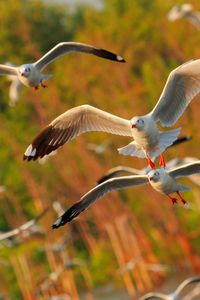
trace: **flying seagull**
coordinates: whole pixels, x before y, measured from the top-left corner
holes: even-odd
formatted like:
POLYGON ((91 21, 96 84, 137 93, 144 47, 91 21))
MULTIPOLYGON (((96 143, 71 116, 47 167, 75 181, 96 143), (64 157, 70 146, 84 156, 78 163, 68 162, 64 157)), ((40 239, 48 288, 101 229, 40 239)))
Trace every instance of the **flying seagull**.
POLYGON ((163 168, 152 170, 146 175, 137 175, 118 177, 112 178, 96 186, 87 193, 77 202, 67 210, 64 214, 59 217, 52 227, 57 228, 71 221, 87 208, 93 203, 105 195, 114 190, 118 190, 123 189, 130 187, 137 186, 142 186, 150 183, 151 187, 160 193, 167 195, 171 199, 173 204, 177 203, 177 199, 171 196, 172 193, 177 193, 177 194, 184 205, 186 202, 182 197, 180 193, 188 190, 189 188, 184 186, 175 179, 178 178, 188 176, 193 174, 200 173, 200 161, 196 161, 196 162, 189 164, 167 171, 163 168))
POLYGON ((89 105, 84 105, 73 108, 60 115, 49 124, 33 141, 28 147, 24 155, 24 160, 35 160, 51 152, 82 133, 92 131, 101 131, 119 135, 132 137, 135 140, 123 148, 118 149, 120 154, 136 156, 142 158, 146 157, 151 168, 156 168, 151 158, 160 156, 160 165, 165 167, 165 161, 162 152, 176 140, 180 132, 180 128, 175 129, 162 132, 158 128, 156 123, 159 122, 164 126, 169 127, 175 124, 191 101, 200 91, 200 58, 183 64, 171 72, 166 83, 159 100, 151 112, 143 116, 138 117, 134 117, 130 120, 124 119, 89 105))
MULTIPOLYGON (((141 169, 131 168, 133 167, 122 166, 118 166, 108 170, 102 177, 98 179, 97 184, 99 184, 105 181, 118 175, 127 175, 125 174, 140 175, 147 174, 150 170, 150 168, 149 167, 141 169)), ((176 158, 167 162, 166 167, 169 170, 174 167, 188 163, 194 162, 198 160, 197 158, 188 158, 182 159, 176 158)), ((172 147, 180 144, 191 139, 191 137, 187 136, 183 136, 179 138, 169 147, 172 147)), ((190 176, 191 181, 192 181, 192 178, 191 177, 199 177, 200 175, 194 175, 190 176)))
POLYGON ((183 18, 187 19, 193 25, 197 28, 200 29, 200 13, 196 11, 194 11, 192 4, 186 3, 181 5, 172 7, 172 8, 168 13, 168 20, 170 21, 174 21, 183 18))
POLYGON ((191 284, 200 282, 200 277, 191 277, 186 279, 177 287, 175 291, 169 294, 165 294, 153 292, 147 294, 141 297, 140 300, 158 299, 163 300, 180 300, 183 298, 180 298, 180 294, 186 286, 190 285, 191 284))
POLYGON ((37 222, 45 215, 49 208, 48 207, 42 211, 42 213, 35 218, 14 229, 10 231, 4 233, 0 233, 0 241, 2 241, 3 240, 19 234, 25 231, 27 231, 31 230, 31 228, 35 226, 36 222, 37 222))
POLYGON ((38 60, 33 63, 24 64, 17 67, 0 64, 0 75, 12 75, 17 76, 20 81, 26 86, 31 87, 38 89, 40 85, 45 88, 46 86, 42 81, 49 79, 52 75, 42 74, 43 69, 53 61, 59 57, 67 53, 72 52, 78 52, 90 54, 101 57, 107 59, 119 62, 126 62, 122 57, 115 54, 104 49, 94 47, 94 46, 86 44, 73 42, 63 42, 58 44, 54 47, 38 60))

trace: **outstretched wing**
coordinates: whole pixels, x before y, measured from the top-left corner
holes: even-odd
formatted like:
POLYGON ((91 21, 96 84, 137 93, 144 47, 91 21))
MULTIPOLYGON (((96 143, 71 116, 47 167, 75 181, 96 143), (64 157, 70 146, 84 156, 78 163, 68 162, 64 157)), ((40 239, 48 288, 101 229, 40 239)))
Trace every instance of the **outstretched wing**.
POLYGON ((98 185, 91 190, 82 197, 80 201, 76 203, 71 207, 53 224, 53 228, 57 228, 71 221, 87 208, 93 203, 104 196, 105 195, 114 190, 124 189, 129 187, 136 186, 144 185, 148 183, 148 177, 145 175, 141 176, 127 176, 110 179, 98 185))
POLYGON ((67 53, 72 52, 80 52, 90 54, 101 57, 107 59, 116 61, 121 62, 125 62, 125 61, 122 57, 104 49, 94 47, 94 46, 86 44, 73 42, 65 42, 57 44, 54 48, 53 48, 37 61, 34 64, 40 71, 53 61, 59 57, 67 53))
POLYGON ((35 218, 25 223, 17 228, 14 229, 5 233, 1 233, 0 236, 0 241, 2 241, 3 240, 11 237, 21 233, 23 231, 27 230, 33 226, 37 221, 43 217, 46 212, 47 212, 48 208, 47 208, 45 209, 44 209, 42 213, 35 218))
POLYGON ((35 160, 39 157, 43 157, 44 155, 48 154, 64 144, 70 140, 83 133, 91 131, 101 131, 124 136, 132 136, 130 121, 116 116, 91 106, 87 105, 83 105, 71 109, 62 114, 52 121, 33 141, 31 145, 27 149, 24 155, 24 159, 31 160, 35 160))
POLYGON ((177 178, 188 176, 195 174, 200 173, 200 162, 198 159, 198 161, 183 165, 172 170, 168 172, 172 177, 177 178))
POLYGON ((194 60, 183 64, 171 72, 158 102, 155 107, 150 114, 155 121, 159 121, 164 126, 168 127, 174 125, 176 122, 178 120, 194 97, 200 92, 200 59, 194 60))
POLYGON ((17 68, 12 66, 4 65, 0 64, 0 75, 13 75, 17 76, 17 68))
POLYGON ((128 173, 133 175, 141 175, 146 173, 144 172, 146 171, 124 166, 119 166, 112 168, 105 173, 97 182, 99 184, 105 181, 106 181, 111 178, 115 177, 120 174, 123 175, 128 173))

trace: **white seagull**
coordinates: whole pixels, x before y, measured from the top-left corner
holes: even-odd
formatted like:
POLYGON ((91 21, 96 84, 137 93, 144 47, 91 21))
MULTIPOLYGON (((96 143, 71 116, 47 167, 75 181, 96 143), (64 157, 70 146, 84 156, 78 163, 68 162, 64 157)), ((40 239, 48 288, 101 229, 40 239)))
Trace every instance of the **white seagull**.
POLYGON ((200 91, 200 59, 198 59, 184 64, 173 70, 170 74, 158 102, 151 112, 143 116, 138 117, 134 117, 130 120, 124 119, 89 105, 84 105, 73 108, 60 115, 49 124, 33 141, 28 147, 24 155, 24 160, 35 160, 51 152, 82 133, 92 131, 102 131, 119 135, 132 137, 135 140, 123 148, 118 149, 120 154, 136 156, 142 158, 146 157, 152 169, 155 167, 150 158, 160 156, 160 165, 165 167, 165 161, 162 152, 174 142, 179 134, 180 128, 168 131, 159 131, 156 123, 159 122, 164 126, 169 127, 175 124, 191 101, 200 91))
POLYGON ((17 76, 20 81, 26 86, 31 87, 38 89, 41 84, 42 88, 47 86, 42 82, 52 76, 51 75, 43 74, 42 70, 53 61, 59 57, 67 53, 72 52, 78 52, 90 54, 101 57, 106 59, 113 60, 119 62, 126 62, 122 57, 103 49, 94 47, 94 46, 81 43, 71 42, 63 42, 58 44, 54 47, 38 60, 33 63, 24 64, 17 67, 0 64, 0 75, 12 75, 17 76))
POLYGON ((112 178, 96 186, 87 193, 77 202, 67 210, 64 214, 59 217, 52 227, 57 228, 71 221, 87 208, 93 203, 105 195, 114 190, 124 189, 129 187, 138 186, 142 186, 150 183, 151 187, 160 193, 167 195, 171 199, 173 204, 177 203, 177 199, 171 196, 172 193, 177 193, 177 194, 184 205, 186 202, 182 197, 180 193, 189 190, 189 188, 184 186, 175 179, 178 178, 188 176, 196 173, 200 173, 200 161, 179 167, 167 172, 164 168, 152 170, 146 175, 138 175, 118 177, 112 178))
MULTIPOLYGON (((117 176, 118 175, 130 174, 135 175, 140 175, 147 174, 150 170, 149 166, 142 169, 138 169, 130 167, 124 166, 118 166, 110 169, 100 178, 98 179, 97 184, 99 184, 109 179, 117 176)), ((182 159, 176 158, 171 160, 166 163, 166 169, 169 170, 172 168, 188 163, 194 162, 198 160, 197 158, 188 158, 182 159)), ((183 136, 179 138, 170 146, 170 148, 172 147, 180 144, 191 139, 191 137, 189 136, 183 136)), ((197 175, 191 175, 190 178, 192 182, 192 177, 199 178, 200 175, 199 174, 197 175)), ((200 186, 200 181, 199 184, 200 186)))
POLYGON ((160 299, 161 300, 181 300, 182 298, 180 295, 184 288, 189 285, 192 284, 200 282, 200 277, 191 277, 186 279, 177 287, 175 291, 169 294, 158 293, 154 292, 149 293, 141 297, 139 300, 160 299))
POLYGON ((192 4, 186 3, 184 4, 179 6, 175 6, 169 11, 167 16, 169 21, 174 21, 183 18, 187 19, 193 25, 197 28, 200 29, 200 13, 196 11, 194 11, 192 4))

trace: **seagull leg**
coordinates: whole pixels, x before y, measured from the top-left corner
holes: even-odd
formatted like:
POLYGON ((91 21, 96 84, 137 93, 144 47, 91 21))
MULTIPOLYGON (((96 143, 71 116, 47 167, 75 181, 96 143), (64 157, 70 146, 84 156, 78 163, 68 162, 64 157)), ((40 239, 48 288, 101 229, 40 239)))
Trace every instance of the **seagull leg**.
POLYGON ((155 169, 155 165, 153 161, 149 158, 148 154, 145 152, 146 158, 148 162, 149 166, 150 164, 151 169, 155 169))
POLYGON ((43 88, 47 88, 47 84, 46 86, 41 80, 41 85, 43 88))
POLYGON ((160 160, 159 161, 159 165, 164 167, 165 168, 166 167, 166 163, 163 155, 159 148, 157 148, 157 150, 159 154, 160 160))
POLYGON ((179 192, 180 191, 175 192, 177 193, 181 200, 184 205, 187 204, 186 200, 183 198, 179 192))
POLYGON ((169 197, 173 204, 177 204, 178 202, 179 201, 175 198, 170 196, 170 195, 166 195, 169 197))

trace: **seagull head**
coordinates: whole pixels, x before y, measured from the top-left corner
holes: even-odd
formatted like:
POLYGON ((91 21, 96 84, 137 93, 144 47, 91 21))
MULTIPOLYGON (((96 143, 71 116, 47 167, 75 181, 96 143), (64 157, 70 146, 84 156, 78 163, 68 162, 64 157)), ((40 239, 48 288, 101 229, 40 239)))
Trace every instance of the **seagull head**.
POLYGON ((149 181, 158 182, 160 179, 162 175, 162 169, 154 169, 156 170, 152 170, 147 174, 149 181))
POLYGON ((24 64, 26 65, 21 65, 23 66, 19 67, 19 72, 22 77, 29 78, 31 74, 32 69, 31 65, 27 64, 24 64))
POLYGON ((146 121, 144 117, 135 117, 131 119, 131 127, 137 129, 138 131, 142 131, 144 128, 146 124, 146 121))

